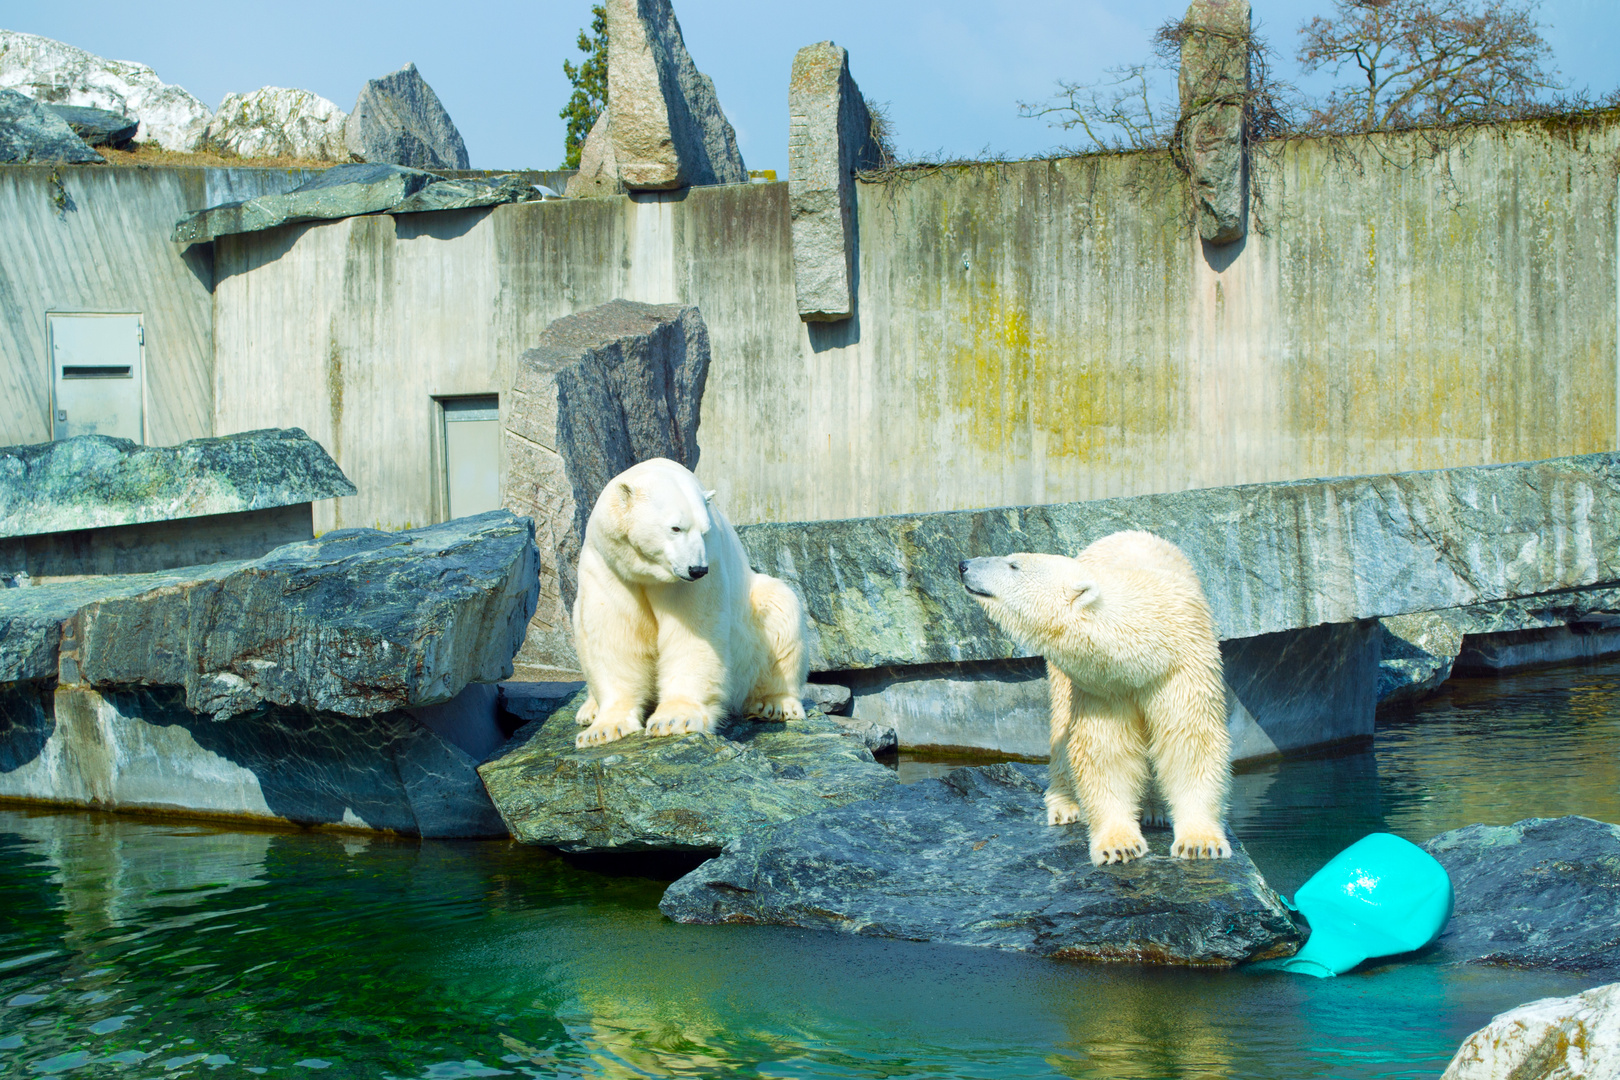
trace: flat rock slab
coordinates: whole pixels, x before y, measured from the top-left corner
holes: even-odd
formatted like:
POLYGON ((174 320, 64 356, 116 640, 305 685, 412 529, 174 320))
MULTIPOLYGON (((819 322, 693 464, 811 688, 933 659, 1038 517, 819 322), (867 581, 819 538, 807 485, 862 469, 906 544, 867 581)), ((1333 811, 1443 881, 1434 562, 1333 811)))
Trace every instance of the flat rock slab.
POLYGON ((440 180, 429 185, 390 209, 388 213, 397 214, 484 207, 510 203, 541 200, 542 194, 532 184, 515 175, 508 175, 491 178, 468 178, 440 180))
POLYGON ((1529 819, 1507 826, 1472 825, 1433 837, 1424 847, 1448 870, 1456 895, 1454 915, 1438 943, 1443 956, 1454 961, 1591 972, 1620 978, 1620 827, 1576 815, 1553 819, 1529 819))
POLYGON ((197 211, 175 225, 173 242, 186 245, 210 241, 220 236, 265 230, 292 223, 338 219, 387 211, 439 179, 431 173, 389 164, 348 164, 329 168, 292 190, 224 204, 197 211))
POLYGON ((0 162, 28 163, 43 162, 83 163, 104 161, 61 117, 27 96, 12 90, 0 89, 0 162))
POLYGON ((137 119, 110 110, 50 103, 43 106, 66 122, 73 132, 89 146, 111 145, 116 147, 126 144, 133 139, 139 126, 137 119))
POLYGON ((718 734, 650 738, 641 732, 602 746, 576 749, 576 713, 585 696, 581 691, 563 708, 517 731, 505 751, 478 769, 513 838, 570 852, 639 851, 716 851, 732 841, 769 826, 892 791, 898 783, 894 772, 876 763, 862 742, 819 714, 788 723, 727 722, 718 734))
POLYGON ((892 789, 885 795, 746 836, 668 888, 660 908, 677 922, 781 924, 904 939, 1013 949, 1056 958, 1218 966, 1293 954, 1302 939, 1282 904, 1237 843, 1229 860, 1191 861, 1168 858, 1169 831, 1149 832, 1151 855, 1128 864, 1095 868, 1090 861, 1084 825, 1049 827, 1042 798, 1047 770, 1029 765, 1001 764, 956 770, 944 777, 892 789))
POLYGON ((266 429, 227 436, 194 440, 174 446, 158 447, 101 435, 86 435, 53 442, 0 448, 0 537, 12 537, 260 510, 356 494, 356 490, 321 445, 298 429, 266 429))
POLYGON ((285 545, 256 560, 0 591, 0 681, 47 680, 107 687, 171 686, 184 688, 186 708, 224 720, 267 704, 361 716, 449 701, 469 683, 493 683, 508 677, 538 592, 538 557, 532 523, 501 510, 425 528, 394 533, 363 529, 333 531, 309 542, 285 545))

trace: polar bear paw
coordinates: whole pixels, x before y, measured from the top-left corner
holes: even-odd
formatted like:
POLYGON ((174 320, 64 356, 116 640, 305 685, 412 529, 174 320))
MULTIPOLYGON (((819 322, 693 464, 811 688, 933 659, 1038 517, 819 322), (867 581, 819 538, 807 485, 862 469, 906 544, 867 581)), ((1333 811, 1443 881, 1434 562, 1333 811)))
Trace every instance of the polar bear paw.
POLYGON ((1095 865, 1129 862, 1148 853, 1148 847, 1136 823, 1132 821, 1109 824, 1094 831, 1090 843, 1090 858, 1095 865))
POLYGON ((594 722, 598 709, 597 705, 593 697, 588 694, 586 699, 576 713, 576 722, 581 726, 588 726, 594 722))
POLYGON ((576 747, 580 748, 612 742, 642 729, 641 717, 635 712, 621 713, 617 718, 611 716, 597 719, 576 736, 576 747))
POLYGON ((1044 795, 1049 826, 1058 826, 1072 823, 1081 819, 1082 811, 1077 802, 1067 795, 1049 790, 1044 795))
POLYGON ((1232 857, 1232 848, 1220 826, 1201 826, 1197 827, 1178 828, 1170 850, 1173 857, 1187 859, 1211 859, 1232 857))
POLYGON ((675 699, 661 702, 647 721, 646 728, 649 736, 658 737, 679 735, 691 733, 711 734, 715 732, 719 718, 718 711, 689 700, 675 699))
POLYGON ((806 717, 802 701, 796 697, 788 695, 775 698, 750 700, 744 709, 745 718, 766 721, 802 720, 806 717))

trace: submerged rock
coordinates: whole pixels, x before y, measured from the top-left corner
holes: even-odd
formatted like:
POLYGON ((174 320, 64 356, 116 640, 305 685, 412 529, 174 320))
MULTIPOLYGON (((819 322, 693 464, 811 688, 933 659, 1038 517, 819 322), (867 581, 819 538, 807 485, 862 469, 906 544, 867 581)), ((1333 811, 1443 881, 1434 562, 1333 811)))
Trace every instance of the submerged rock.
POLYGON ((208 146, 246 158, 291 157, 323 161, 348 162, 349 152, 344 138, 347 115, 334 103, 307 90, 265 87, 247 94, 228 94, 208 124, 206 139, 208 146))
POLYGON ((48 104, 44 107, 66 122, 75 134, 90 147, 105 145, 120 147, 130 142, 134 137, 139 125, 136 119, 113 111, 88 107, 54 104, 48 104))
POLYGON ((1620 982, 1568 997, 1541 999, 1497 1015, 1490 1023, 1465 1040, 1440 1080, 1592 1080, 1620 1077, 1620 982))
POLYGON ((369 163, 388 163, 419 168, 469 169, 469 158, 462 137, 431 87, 422 77, 413 62, 387 76, 369 81, 361 91, 347 121, 345 137, 348 150, 369 163))
POLYGON ((1150 856, 1124 865, 1092 866, 1084 825, 1049 827, 1043 800, 1045 769, 1026 765, 1000 764, 956 770, 945 777, 891 789, 882 796, 746 835, 668 889, 660 909, 675 921, 691 923, 765 923, 828 929, 877 936, 1013 949, 1059 958, 1218 966, 1293 954, 1301 938, 1284 907, 1237 843, 1229 860, 1187 861, 1167 857, 1169 831, 1149 832, 1150 856))
POLYGON ((179 244, 201 243, 226 235, 265 230, 289 223, 334 219, 388 211, 438 179, 432 173, 386 164, 347 164, 328 169, 290 191, 261 196, 240 202, 231 202, 197 211, 176 224, 172 239, 179 244))
POLYGON ((1444 957, 1457 961, 1620 974, 1620 827, 1581 816, 1527 819, 1508 826, 1473 825, 1438 835, 1424 846, 1450 874, 1456 897, 1453 917, 1438 943, 1444 957))
POLYGON ((30 163, 41 162, 65 162, 69 163, 102 162, 103 158, 86 144, 63 119, 37 102, 18 92, 0 89, 0 162, 30 163))
POLYGON ((507 749, 478 768, 483 781, 514 839, 573 852, 672 850, 712 851, 756 830, 891 791, 898 784, 894 772, 876 763, 862 743, 819 714, 785 724, 729 720, 718 734, 651 738, 640 732, 608 744, 576 749, 576 714, 585 697, 582 690, 564 707, 516 732, 507 749))

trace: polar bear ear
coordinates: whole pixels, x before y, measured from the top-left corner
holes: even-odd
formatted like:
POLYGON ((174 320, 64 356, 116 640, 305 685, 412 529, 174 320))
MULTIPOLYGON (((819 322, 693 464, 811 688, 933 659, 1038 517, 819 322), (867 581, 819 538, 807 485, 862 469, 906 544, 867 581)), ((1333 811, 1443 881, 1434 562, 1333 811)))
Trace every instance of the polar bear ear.
POLYGON ((705 490, 703 494, 706 503, 712 503, 717 492, 714 490, 705 490))
POLYGON ((1066 588, 1071 605, 1078 608, 1090 606, 1100 600, 1100 590, 1093 580, 1081 578, 1076 578, 1069 581, 1066 588))

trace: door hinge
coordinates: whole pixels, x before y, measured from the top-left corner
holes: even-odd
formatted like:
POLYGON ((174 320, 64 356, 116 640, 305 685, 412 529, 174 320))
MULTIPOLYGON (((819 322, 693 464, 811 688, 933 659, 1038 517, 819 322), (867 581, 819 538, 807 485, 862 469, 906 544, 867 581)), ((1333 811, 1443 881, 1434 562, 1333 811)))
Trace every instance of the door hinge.
POLYGON ((144 326, 138 324, 137 329, 138 345, 144 346, 144 326))

